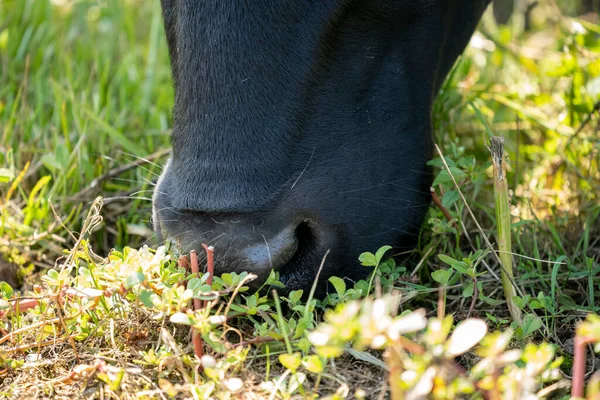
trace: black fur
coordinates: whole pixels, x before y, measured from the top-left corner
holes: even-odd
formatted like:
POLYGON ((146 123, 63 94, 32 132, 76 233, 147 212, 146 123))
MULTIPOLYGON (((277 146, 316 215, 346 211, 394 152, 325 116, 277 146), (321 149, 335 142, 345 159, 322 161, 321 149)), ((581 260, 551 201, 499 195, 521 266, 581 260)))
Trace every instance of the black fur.
POLYGON ((432 155, 431 106, 445 76, 468 42, 488 0, 201 0, 162 0, 162 4, 175 87, 173 154, 160 180, 154 198, 154 222, 159 238, 176 237, 183 251, 198 249, 204 241, 216 246, 218 273, 248 269, 264 279, 270 266, 278 268, 289 289, 309 288, 326 250, 331 249, 321 280, 333 275, 360 278, 369 271, 357 263, 358 253, 387 244, 406 246, 413 244, 430 199, 428 190, 431 178, 425 165, 432 155), (296 241, 287 251, 281 251, 288 241, 296 241), (269 263, 249 261, 253 257, 263 260, 268 256, 269 263))

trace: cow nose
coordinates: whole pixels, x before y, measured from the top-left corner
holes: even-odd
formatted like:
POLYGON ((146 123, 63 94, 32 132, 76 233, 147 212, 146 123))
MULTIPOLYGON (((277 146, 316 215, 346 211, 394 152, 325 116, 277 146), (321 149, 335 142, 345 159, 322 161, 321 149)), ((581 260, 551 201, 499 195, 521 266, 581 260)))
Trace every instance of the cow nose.
POLYGON ((228 268, 225 264, 224 269, 232 269, 240 272, 245 271, 257 275, 258 278, 252 286, 256 286, 262 284, 268 277, 271 270, 278 271, 292 259, 298 250, 297 226, 288 226, 269 237, 263 234, 247 236, 241 239, 237 239, 232 242, 233 247, 229 255, 224 255, 224 261, 231 264, 228 268))
POLYGON ((210 214, 206 213, 166 214, 166 210, 156 213, 160 237, 169 238, 177 243, 180 251, 185 254, 192 250, 201 251, 203 242, 214 247, 214 275, 219 276, 225 273, 238 273, 247 272, 258 276, 255 280, 247 282, 251 289, 257 290, 264 284, 273 270, 282 274, 281 279, 293 272, 297 272, 298 258, 308 252, 313 245, 314 233, 307 220, 291 217, 270 218, 265 220, 248 215, 232 214, 210 214))

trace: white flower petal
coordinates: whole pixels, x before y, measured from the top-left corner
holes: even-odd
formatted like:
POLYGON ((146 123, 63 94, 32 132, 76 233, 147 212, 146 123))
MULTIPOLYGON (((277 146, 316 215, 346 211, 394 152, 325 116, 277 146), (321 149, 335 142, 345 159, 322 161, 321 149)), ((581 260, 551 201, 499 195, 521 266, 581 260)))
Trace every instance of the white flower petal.
POLYGON ((464 353, 479 343, 486 334, 487 332, 487 325, 483 320, 471 318, 463 321, 455 328, 446 345, 446 355, 453 357, 464 353))
POLYGON ((404 334, 418 331, 424 329, 427 325, 426 313, 424 309, 419 309, 406 315, 398 317, 395 320, 390 326, 387 331, 389 337, 393 340, 398 340, 399 336, 404 334))

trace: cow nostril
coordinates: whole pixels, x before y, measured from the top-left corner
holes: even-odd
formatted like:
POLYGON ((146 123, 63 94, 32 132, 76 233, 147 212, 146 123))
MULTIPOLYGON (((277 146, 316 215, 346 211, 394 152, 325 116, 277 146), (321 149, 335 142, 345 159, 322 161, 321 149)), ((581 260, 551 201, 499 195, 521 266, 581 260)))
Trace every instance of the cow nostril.
POLYGON ((309 221, 301 221, 296 227, 294 232, 296 247, 295 252, 289 260, 279 268, 280 281, 286 285, 296 283, 300 280, 312 280, 315 276, 309 276, 312 272, 310 263, 311 255, 313 254, 319 239, 315 231, 315 226, 309 221))
MULTIPOLYGON (((310 253, 316 242, 316 238, 313 227, 311 225, 308 221, 303 221, 296 227, 295 234, 297 247, 294 255, 289 262, 290 265, 297 266, 310 253)), ((280 271, 283 273, 290 272, 285 267, 280 271)))
POLYGON ((298 243, 296 252, 297 254, 305 251, 312 246, 315 240, 314 234, 312 229, 307 221, 302 221, 297 227, 295 232, 296 238, 298 243))

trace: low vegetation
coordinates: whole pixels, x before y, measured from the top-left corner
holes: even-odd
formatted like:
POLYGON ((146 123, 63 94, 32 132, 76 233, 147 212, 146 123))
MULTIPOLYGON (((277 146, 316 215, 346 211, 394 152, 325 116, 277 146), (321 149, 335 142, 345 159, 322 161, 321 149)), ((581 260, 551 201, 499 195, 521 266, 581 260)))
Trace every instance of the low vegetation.
MULTIPOLYGON (((18 272, 19 282, 0 283, 0 396, 8 398, 299 398, 540 398, 597 397, 600 389, 596 354, 586 349, 600 340, 600 287, 596 278, 600 270, 600 27, 597 13, 575 16, 572 1, 540 0, 527 16, 516 11, 509 25, 499 25, 487 14, 471 45, 444 84, 434 110, 434 129, 438 150, 430 163, 435 176, 432 190, 433 202, 422 230, 420 245, 410 254, 396 255, 389 246, 363 253, 359 260, 371 274, 362 282, 331 278, 332 292, 322 301, 299 291, 283 295, 267 290, 280 284, 275 273, 259 294, 244 288, 253 275, 194 273, 195 258, 173 254, 165 243, 151 250, 149 221, 151 188, 167 153, 172 92, 159 3, 132 1, 8 1, 0 2, 0 263, 11 263, 18 272), (492 157, 488 148, 496 148, 501 141, 505 155, 492 157)), ((210 261, 205 255, 214 249, 197 249, 201 272, 210 261)))

